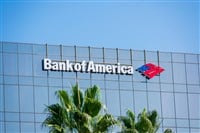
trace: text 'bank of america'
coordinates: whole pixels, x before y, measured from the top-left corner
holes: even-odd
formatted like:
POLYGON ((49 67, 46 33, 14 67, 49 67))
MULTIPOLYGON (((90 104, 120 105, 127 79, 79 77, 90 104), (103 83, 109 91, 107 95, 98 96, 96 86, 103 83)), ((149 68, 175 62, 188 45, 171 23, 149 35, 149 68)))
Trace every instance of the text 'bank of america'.
POLYGON ((67 71, 84 72, 102 73, 125 74, 133 74, 133 68, 132 66, 128 66, 122 65, 119 63, 118 63, 114 65, 97 64, 92 61, 90 61, 86 62, 85 60, 81 62, 77 62, 75 63, 68 61, 70 60, 60 61, 52 61, 51 59, 45 58, 43 60, 43 69, 45 70, 62 71, 67 71))

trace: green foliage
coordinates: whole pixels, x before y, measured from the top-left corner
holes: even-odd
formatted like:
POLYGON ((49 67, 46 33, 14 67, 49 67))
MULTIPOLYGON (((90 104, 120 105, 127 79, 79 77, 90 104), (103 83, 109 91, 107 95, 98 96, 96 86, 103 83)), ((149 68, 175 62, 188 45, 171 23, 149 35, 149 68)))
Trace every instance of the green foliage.
POLYGON ((59 90, 55 93, 59 100, 59 103, 50 105, 46 107, 46 112, 48 112, 48 117, 44 120, 43 125, 49 127, 49 132, 52 133, 78 132, 79 133, 100 133, 104 132, 108 130, 108 128, 117 123, 117 122, 112 115, 108 114, 100 114, 100 112, 103 108, 103 104, 100 100, 100 89, 96 86, 89 88, 83 93, 80 89, 78 85, 77 83, 76 85, 72 87, 72 92, 71 96, 64 90, 59 90))

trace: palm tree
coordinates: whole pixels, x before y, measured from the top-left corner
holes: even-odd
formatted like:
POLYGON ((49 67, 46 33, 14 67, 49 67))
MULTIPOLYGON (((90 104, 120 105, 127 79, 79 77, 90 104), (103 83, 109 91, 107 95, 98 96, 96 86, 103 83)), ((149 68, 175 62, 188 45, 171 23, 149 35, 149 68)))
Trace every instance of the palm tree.
POLYGON ((44 120, 43 125, 49 127, 49 132, 54 133, 76 132, 81 133, 102 133, 107 131, 109 127, 110 127, 118 122, 113 118, 113 116, 112 115, 105 113, 106 114, 101 114, 100 112, 103 108, 104 106, 100 99, 100 89, 96 86, 89 88, 83 93, 79 88, 78 84, 74 85, 76 86, 72 86, 72 92, 71 96, 64 90, 60 90, 56 92, 56 96, 58 97, 59 101, 59 103, 50 105, 46 107, 46 111, 48 112, 48 117, 44 120))
MULTIPOLYGON (((144 109, 138 116, 138 120, 136 122, 134 113, 130 110, 129 110, 126 112, 126 116, 122 116, 118 117, 118 119, 122 124, 122 133, 156 133, 159 128, 160 124, 158 120, 159 120, 159 117, 157 111, 153 110, 155 111, 148 112, 144 109)), ((163 132, 166 133, 173 133, 171 129, 167 129, 163 132)))

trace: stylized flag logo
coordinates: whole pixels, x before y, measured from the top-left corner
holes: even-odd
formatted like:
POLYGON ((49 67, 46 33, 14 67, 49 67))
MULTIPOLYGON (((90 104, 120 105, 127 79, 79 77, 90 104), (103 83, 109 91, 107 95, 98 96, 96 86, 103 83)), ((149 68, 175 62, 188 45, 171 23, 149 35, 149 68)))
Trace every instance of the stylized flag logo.
POLYGON ((141 73, 143 75, 148 79, 154 78, 152 77, 159 75, 162 71, 163 73, 164 69, 162 67, 154 65, 155 64, 150 63, 146 64, 142 66, 135 70, 141 73))

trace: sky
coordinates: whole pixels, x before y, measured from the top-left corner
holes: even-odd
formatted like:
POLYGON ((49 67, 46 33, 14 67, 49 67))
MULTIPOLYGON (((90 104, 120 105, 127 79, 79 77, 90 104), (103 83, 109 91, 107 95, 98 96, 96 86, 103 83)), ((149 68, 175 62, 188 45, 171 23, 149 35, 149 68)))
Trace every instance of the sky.
POLYGON ((1 11, 0 15, 1 20, 0 29, 0 41, 30 43, 61 45, 59 44, 67 45, 88 46, 97 47, 114 48, 155 51, 172 52, 196 53, 200 53, 200 37, 199 33, 200 29, 199 25, 200 11, 200 1, 196 0, 180 0, 176 1, 164 0, 155 1, 151 0, 145 1, 121 1, 117 0, 107 1, 99 1, 95 0, 91 1, 50 1, 52 0, 44 1, 15 1, 11 0, 9 1, 1 0, 0 5, 1 11))

